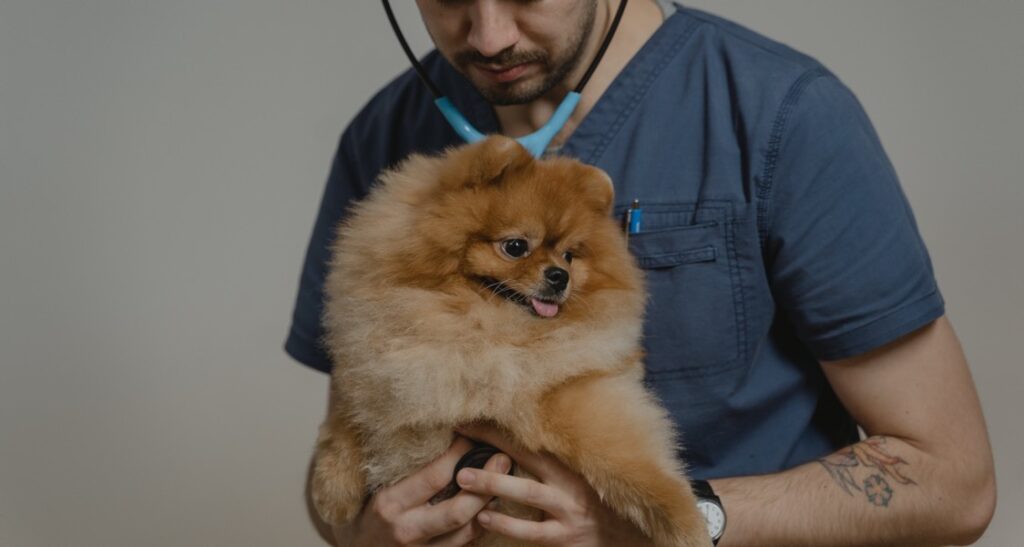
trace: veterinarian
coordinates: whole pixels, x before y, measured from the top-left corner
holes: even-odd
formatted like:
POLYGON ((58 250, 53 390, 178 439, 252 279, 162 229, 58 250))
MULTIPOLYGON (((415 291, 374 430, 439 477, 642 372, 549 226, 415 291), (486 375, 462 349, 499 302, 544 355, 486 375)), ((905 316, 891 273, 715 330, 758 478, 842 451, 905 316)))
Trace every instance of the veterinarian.
MULTIPOLYGON (((650 295, 645 333, 647 382, 671 413, 683 437, 686 460, 700 496, 722 512, 709 511, 709 529, 721 545, 969 545, 985 531, 995 506, 992 454, 978 398, 909 204, 866 114, 851 91, 818 61, 721 18, 672 4, 631 0, 614 38, 571 115, 545 152, 570 156, 604 169, 616 183, 617 215, 626 215, 635 201, 643 216, 628 245, 647 275, 650 295)), ((416 0, 436 49, 422 60, 426 71, 455 107, 482 132, 522 136, 543 126, 592 61, 619 3, 615 0, 416 0)), ((545 545, 644 545, 637 531, 605 508, 587 484, 547 455, 520 452, 495 430, 476 426, 460 433, 502 449, 483 470, 461 472, 462 494, 438 505, 426 501, 449 480, 455 462, 471 445, 461 436, 442 457, 403 481, 372 496, 355 523, 333 532, 341 545, 464 545, 483 529, 545 545), (540 523, 515 520, 485 508, 491 497, 510 499, 545 510, 550 519, 540 523), (505 475, 510 458, 540 478, 535 482, 505 475)), ((319 344, 323 278, 333 230, 349 203, 362 197, 379 172, 413 152, 433 153, 462 141, 441 115, 423 83, 411 69, 377 93, 343 132, 305 260, 286 352, 308 366, 327 372, 332 364, 319 344)))

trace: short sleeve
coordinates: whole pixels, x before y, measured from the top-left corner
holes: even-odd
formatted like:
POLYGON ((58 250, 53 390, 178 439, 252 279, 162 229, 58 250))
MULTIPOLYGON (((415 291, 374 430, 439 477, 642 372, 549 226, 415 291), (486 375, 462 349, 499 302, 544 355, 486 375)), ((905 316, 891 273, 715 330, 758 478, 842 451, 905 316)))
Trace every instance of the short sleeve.
POLYGON ((815 357, 821 360, 836 360, 867 352, 929 323, 944 314, 944 302, 936 283, 930 258, 896 174, 864 110, 850 90, 832 75, 825 72, 793 89, 778 115, 774 138, 776 149, 769 148, 765 178, 771 185, 765 248, 769 280, 777 305, 815 357))
POLYGON ((302 364, 324 372, 330 372, 333 364, 321 341, 324 333, 321 321, 323 309, 323 286, 330 255, 330 248, 344 212, 353 201, 365 195, 368 185, 355 144, 356 140, 355 131, 351 125, 342 137, 330 171, 304 261, 294 308, 292 322, 284 347, 287 353, 302 364))

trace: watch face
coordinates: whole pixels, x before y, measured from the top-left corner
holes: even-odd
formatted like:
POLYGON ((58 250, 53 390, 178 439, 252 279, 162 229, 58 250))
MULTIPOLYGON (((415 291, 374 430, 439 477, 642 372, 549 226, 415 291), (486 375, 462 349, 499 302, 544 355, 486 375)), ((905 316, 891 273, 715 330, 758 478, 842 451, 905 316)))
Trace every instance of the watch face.
POLYGON ((709 500, 699 499, 697 503, 698 508, 702 513, 708 526, 708 531, 711 538, 715 540, 721 537, 725 526, 725 515, 723 509, 717 504, 709 500))

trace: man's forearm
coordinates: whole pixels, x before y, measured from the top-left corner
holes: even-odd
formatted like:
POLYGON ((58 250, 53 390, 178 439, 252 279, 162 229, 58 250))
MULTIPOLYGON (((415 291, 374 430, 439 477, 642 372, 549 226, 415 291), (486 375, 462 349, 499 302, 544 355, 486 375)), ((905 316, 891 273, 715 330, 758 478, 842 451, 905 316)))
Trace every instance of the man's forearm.
POLYGON ((969 455, 946 454, 941 457, 929 454, 904 441, 889 437, 872 437, 819 460, 777 474, 713 480, 711 484, 726 508, 728 523, 719 547, 754 546, 906 545, 930 545, 969 544, 983 531, 991 514, 992 490, 981 473, 976 480, 969 455))

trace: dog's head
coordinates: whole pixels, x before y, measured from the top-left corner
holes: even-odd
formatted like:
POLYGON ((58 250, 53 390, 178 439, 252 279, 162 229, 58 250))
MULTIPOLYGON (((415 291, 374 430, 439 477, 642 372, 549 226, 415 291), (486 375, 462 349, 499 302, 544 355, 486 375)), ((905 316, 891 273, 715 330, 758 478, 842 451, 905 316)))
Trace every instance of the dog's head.
POLYGON ((470 286, 487 298, 498 296, 538 317, 553 318, 568 314, 593 313, 595 305, 587 299, 604 290, 639 292, 639 277, 618 225, 610 216, 614 200, 611 181, 603 171, 567 158, 536 160, 520 145, 508 137, 492 136, 480 142, 450 150, 437 165, 437 192, 424 201, 414 237, 424 270, 420 275, 437 275, 439 271, 446 272, 442 284, 452 283, 470 286))

